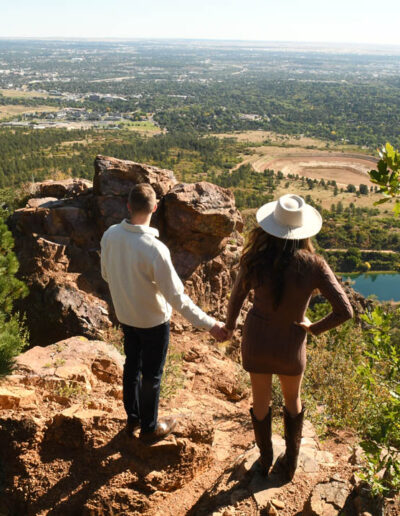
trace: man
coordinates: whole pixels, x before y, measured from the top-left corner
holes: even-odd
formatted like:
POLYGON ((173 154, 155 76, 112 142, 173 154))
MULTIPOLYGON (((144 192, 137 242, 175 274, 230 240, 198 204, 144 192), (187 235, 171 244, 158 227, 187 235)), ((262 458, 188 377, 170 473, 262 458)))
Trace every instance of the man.
POLYGON ((158 238, 158 231, 150 226, 151 217, 157 207, 155 192, 149 184, 137 184, 130 190, 128 201, 128 207, 130 218, 110 227, 104 234, 101 241, 101 270, 103 278, 108 282, 115 311, 124 333, 124 349, 126 356, 123 375, 123 399, 127 417, 127 432, 131 437, 135 429, 140 426, 140 439, 147 444, 153 444, 170 434, 176 425, 176 419, 171 417, 158 421, 158 408, 161 379, 169 342, 169 321, 173 307, 197 328, 208 330, 214 338, 220 341, 225 340, 226 333, 222 325, 199 309, 184 292, 184 287, 172 264, 168 248, 158 238))

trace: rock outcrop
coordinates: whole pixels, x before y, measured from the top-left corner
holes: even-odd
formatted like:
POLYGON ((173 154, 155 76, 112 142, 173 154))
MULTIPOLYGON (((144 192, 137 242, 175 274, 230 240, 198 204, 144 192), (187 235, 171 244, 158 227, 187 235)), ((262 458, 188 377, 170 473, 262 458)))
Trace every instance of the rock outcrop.
POLYGON ((214 439, 214 427, 210 416, 188 410, 180 415, 176 432, 165 440, 151 447, 144 445, 136 438, 128 438, 124 430, 126 419, 122 405, 121 382, 123 357, 113 346, 101 341, 89 341, 83 337, 76 337, 45 347, 36 347, 19 356, 15 373, 0 385, 0 469, 1 475, 0 514, 9 514, 154 514, 150 507, 157 507, 157 498, 176 491, 208 467, 212 459, 212 446, 214 439))
POLYGON ((236 209, 233 194, 228 190, 209 183, 178 184, 172 171, 134 162, 99 156, 95 160, 94 187, 86 180, 47 181, 34 185, 34 197, 29 200, 26 207, 15 212, 8 222, 15 238, 15 248, 20 264, 20 275, 28 284, 31 294, 17 307, 26 313, 33 343, 43 345, 76 335, 81 334, 93 339, 100 338, 115 319, 107 287, 100 274, 100 242, 103 232, 111 225, 117 223, 128 216, 126 204, 129 191, 134 184, 144 182, 152 184, 159 200, 159 208, 151 223, 160 230, 160 238, 170 247, 173 261, 191 296, 206 309, 217 315, 224 309, 223 302, 232 285, 232 267, 237 263, 242 241, 240 234, 243 225, 240 213, 236 209))

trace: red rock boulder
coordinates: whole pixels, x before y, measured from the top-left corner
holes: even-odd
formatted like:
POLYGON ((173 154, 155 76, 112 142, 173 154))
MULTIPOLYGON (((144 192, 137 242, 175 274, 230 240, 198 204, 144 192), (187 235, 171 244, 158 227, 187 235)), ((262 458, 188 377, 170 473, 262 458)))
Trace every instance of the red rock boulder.
POLYGON ((95 160, 94 193, 98 196, 127 196, 132 185, 140 183, 149 183, 154 189, 158 198, 160 198, 168 192, 177 182, 172 171, 136 162, 98 155, 95 160))

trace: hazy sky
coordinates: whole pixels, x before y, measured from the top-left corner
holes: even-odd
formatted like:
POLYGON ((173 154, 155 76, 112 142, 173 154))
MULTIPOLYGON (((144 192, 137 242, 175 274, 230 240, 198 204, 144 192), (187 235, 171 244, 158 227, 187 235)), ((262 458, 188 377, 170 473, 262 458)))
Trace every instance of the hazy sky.
POLYGON ((395 27, 400 17, 400 0, 388 0, 381 2, 373 0, 188 0, 69 0, 0 0, 0 37, 47 37, 104 38, 109 37, 126 38, 194 38, 280 41, 344 42, 400 45, 400 31, 395 27))

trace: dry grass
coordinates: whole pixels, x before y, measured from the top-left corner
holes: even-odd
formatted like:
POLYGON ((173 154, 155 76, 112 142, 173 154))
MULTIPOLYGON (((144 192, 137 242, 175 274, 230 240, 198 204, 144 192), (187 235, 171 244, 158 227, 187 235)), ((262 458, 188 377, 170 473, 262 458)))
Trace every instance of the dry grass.
POLYGON ((303 148, 307 146, 315 146, 319 148, 325 148, 325 142, 314 138, 279 134, 268 131, 245 131, 241 132, 237 132, 218 134, 212 135, 221 138, 235 138, 241 142, 246 142, 258 144, 268 140, 279 145, 283 144, 295 145, 303 148))
POLYGON ((31 91, 18 90, 12 89, 0 89, 0 94, 6 97, 13 98, 48 98, 49 96, 47 93, 31 91))
POLYGON ((123 124, 123 128, 132 131, 148 136, 152 136, 157 134, 166 133, 162 129, 155 124, 149 121, 125 121, 121 123, 123 124))
MULTIPOLYGON (((308 194, 318 204, 324 208, 329 210, 332 204, 337 204, 340 200, 345 208, 352 203, 358 207, 375 208, 379 210, 381 216, 392 215, 393 203, 389 202, 382 205, 374 206, 373 203, 382 197, 381 194, 373 193, 357 196, 356 194, 343 192, 334 197, 332 186, 326 190, 320 186, 315 186, 313 190, 309 189, 306 183, 303 186, 300 180, 286 180, 284 179, 278 187, 273 191, 274 199, 278 199, 282 195, 289 193, 295 193, 305 198, 308 194), (289 183, 287 187, 285 185, 289 183)), ((257 209, 248 209, 243 212, 248 215, 255 213, 257 209)))
POLYGON ((30 107, 19 105, 7 105, 5 106, 0 106, 0 119, 6 119, 24 113, 43 112, 47 112, 58 111, 60 108, 45 105, 41 106, 30 107))

